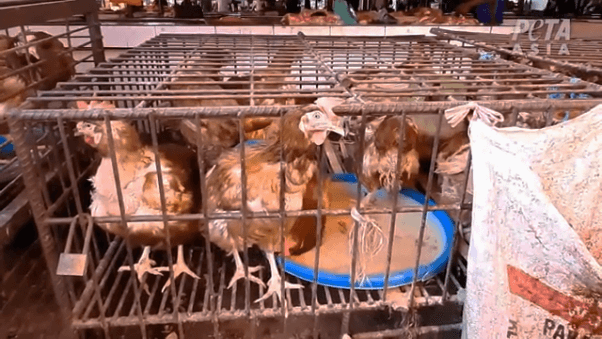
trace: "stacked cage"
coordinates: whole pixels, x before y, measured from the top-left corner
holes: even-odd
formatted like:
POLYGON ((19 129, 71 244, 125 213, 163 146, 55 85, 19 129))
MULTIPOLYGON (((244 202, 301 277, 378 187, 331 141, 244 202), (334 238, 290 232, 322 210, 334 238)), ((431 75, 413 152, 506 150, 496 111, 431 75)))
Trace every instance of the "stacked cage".
POLYGON ((602 47, 602 41, 594 38, 583 38, 567 37, 570 31, 559 31, 561 27, 557 26, 550 28, 542 25, 536 34, 530 31, 526 33, 496 34, 462 32, 435 28, 430 31, 438 37, 443 40, 460 42, 463 46, 482 50, 497 54, 502 58, 563 74, 599 84, 602 83, 602 64, 597 56, 602 47))
MULTIPOLYGON (((504 115, 503 126, 511 126, 528 114, 541 113, 549 126, 559 111, 574 110, 584 112, 601 102, 602 89, 598 85, 500 59, 486 60, 479 53, 425 36, 333 38, 329 37, 162 34, 66 83, 27 100, 34 107, 11 111, 9 122, 30 200, 59 303, 68 311, 72 326, 82 334, 109 338, 119 336, 150 338, 163 331, 179 338, 206 336, 228 339, 232 321, 250 322, 238 336, 267 337, 258 326, 276 321, 285 334, 305 326, 308 337, 327 337, 350 333, 355 339, 460 330, 459 319, 435 322, 427 315, 415 316, 425 310, 461 305, 466 268, 466 250, 470 237, 471 181, 466 120, 454 127, 447 122, 444 111, 473 100, 504 115), (361 188, 357 184, 350 204, 340 209, 317 198, 314 206, 285 210, 289 178, 282 174, 266 192, 252 192, 254 174, 268 162, 277 172, 298 161, 299 154, 287 153, 287 118, 300 110, 323 113, 339 122, 343 137, 332 134, 314 148, 316 193, 319 198, 326 190, 324 178, 359 177, 362 184, 369 182, 367 174, 374 169, 365 156, 376 138, 391 141, 390 188, 394 193, 406 187, 400 166, 410 155, 406 133, 410 124, 424 126, 417 129, 431 138, 421 176, 414 186, 422 197, 418 205, 399 204, 396 193, 392 203, 364 208, 361 188), (328 235, 323 217, 348 217, 359 210, 349 227, 350 269, 347 284, 328 282, 320 268, 326 259, 319 254, 328 235), (202 198, 199 206, 177 214, 172 207, 173 171, 163 167, 175 163, 161 148, 168 143, 192 150, 191 174, 200 180, 189 187, 202 198), (289 219, 308 220, 309 232, 315 237, 314 258, 305 273, 286 274, 294 264, 290 256, 274 269, 268 253, 285 253, 289 219), (360 278, 360 258, 367 233, 362 233, 367 215, 391 215, 390 228, 381 232, 380 252, 386 262, 380 283, 360 278), (143 160, 157 178, 154 194, 123 191, 129 174, 121 162, 124 136, 138 135, 143 160), (239 186, 233 185, 240 202, 271 193, 278 202, 276 209, 258 208, 255 199, 236 208, 212 208, 209 202, 229 182, 213 180, 226 152, 238 167, 239 186), (428 234, 427 219, 435 213, 444 213, 449 220, 448 253, 430 272, 421 259, 428 234), (223 250, 209 226, 218 222, 242 224, 239 236, 245 280, 229 285, 235 271, 230 252, 223 250), (357 329, 351 319, 361 311, 401 310, 393 329, 378 333, 357 329), (55 195, 40 182, 46 165, 35 152, 42 144, 58 157, 67 170, 59 173, 64 188, 55 195), (418 212, 416 243, 405 248, 393 247, 395 216, 418 212), (149 249, 154 260, 144 260, 149 244, 134 236, 134 224, 153 224, 163 247, 149 249), (270 250, 261 247, 268 260, 252 244, 263 244, 250 226, 259 217, 272 222, 270 250), (114 211, 99 216, 94 194, 105 186, 114 191, 114 211), (264 299, 267 284, 278 273, 288 282, 304 288, 282 289, 282 301, 274 295, 264 299), (411 264, 404 279, 391 268, 392 259, 409 252, 411 264), (132 202, 155 200, 155 213, 130 213, 128 209, 132 202), (44 127, 52 143, 27 138, 28 131, 44 127), (155 262, 169 273, 136 274, 143 265, 151 265, 155 262), (555 93, 588 95, 580 100, 549 100, 548 96, 555 93), (88 181, 102 169, 112 174, 115 182, 88 181), (325 109, 311 106, 319 99, 328 98, 337 104, 325 109), (270 160, 248 156, 265 150, 266 144, 271 146, 270 160), (190 225, 177 242, 175 222, 190 225), (400 125, 390 135, 376 136, 399 121, 400 125), (443 169, 452 155, 455 164, 450 172, 443 169), (50 103, 79 108, 48 109, 50 103), (264 129, 246 129, 253 124, 263 125, 264 129), (96 152, 90 145, 106 145, 96 152)), ((300 121, 293 121, 292 127, 302 129, 300 121)), ((314 131, 304 137, 315 138, 314 131)))
MULTIPOLYGON (((43 252, 52 249, 48 246, 39 244, 53 238, 47 236, 48 228, 37 235, 32 220, 32 210, 25 187, 27 165, 20 162, 15 153, 15 141, 9 133, 7 118, 8 111, 20 107, 27 107, 26 98, 54 88, 58 82, 68 81, 74 74, 104 61, 104 57, 95 1, 3 1, 0 5, 0 131, 1 136, 0 149, 0 244, 3 249, 0 286, 2 296, 0 306, 0 317, 4 325, 0 331, 1 337, 22 336, 36 336, 40 329, 51 334, 52 329, 62 328, 51 315, 54 311, 52 292, 45 292, 53 274, 46 274, 57 269, 50 261, 46 270, 43 252), (43 32, 35 25, 50 25, 54 29, 49 32, 43 32), (37 305, 38 312, 33 312, 26 305, 37 305), (63 34, 54 34, 59 31, 63 34)), ((60 145, 54 134, 39 126, 24 132, 24 137, 38 146, 30 151, 40 166, 35 174, 39 190, 44 186, 46 202, 57 198, 58 192, 65 192, 71 183, 64 180, 67 172, 64 155, 59 153, 55 145, 60 145)), ((71 314, 66 309, 64 315, 71 314)))

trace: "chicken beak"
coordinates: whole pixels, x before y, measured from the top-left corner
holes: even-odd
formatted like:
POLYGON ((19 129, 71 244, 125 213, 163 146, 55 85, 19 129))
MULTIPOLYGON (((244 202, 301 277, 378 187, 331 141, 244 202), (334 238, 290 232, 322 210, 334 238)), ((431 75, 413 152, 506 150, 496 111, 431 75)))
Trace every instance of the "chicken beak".
POLYGON ((84 128, 84 123, 82 122, 78 122, 75 129, 74 130, 74 136, 83 136, 84 134, 83 130, 84 128))
POLYGON ((348 122, 347 124, 348 119, 334 115, 333 116, 332 118, 331 116, 332 126, 329 130, 340 135, 341 137, 345 137, 347 135, 348 131, 348 122))

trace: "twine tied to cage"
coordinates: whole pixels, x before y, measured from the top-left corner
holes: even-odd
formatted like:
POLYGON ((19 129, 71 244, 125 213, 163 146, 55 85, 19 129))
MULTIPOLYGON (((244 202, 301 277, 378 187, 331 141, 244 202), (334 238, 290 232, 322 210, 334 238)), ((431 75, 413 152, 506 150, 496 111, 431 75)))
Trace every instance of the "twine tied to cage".
POLYGON ((445 110, 445 116, 448 122, 452 128, 456 127, 464 118, 466 118, 471 111, 473 112, 473 119, 479 119, 483 121, 492 126, 493 126, 498 122, 504 122, 504 116, 500 113, 486 107, 482 106, 475 102, 469 102, 469 103, 455 107, 445 110))
MULTIPOLYGON (((362 284, 364 283, 367 277, 366 268, 372 258, 378 254, 382 250, 385 245, 385 238, 384 233, 378 224, 369 218, 362 216, 354 206, 351 211, 351 217, 359 224, 357 228, 358 232, 358 245, 357 268, 357 280, 362 284)), ((349 233, 349 252, 353 257, 353 241, 356 227, 352 227, 349 233)))

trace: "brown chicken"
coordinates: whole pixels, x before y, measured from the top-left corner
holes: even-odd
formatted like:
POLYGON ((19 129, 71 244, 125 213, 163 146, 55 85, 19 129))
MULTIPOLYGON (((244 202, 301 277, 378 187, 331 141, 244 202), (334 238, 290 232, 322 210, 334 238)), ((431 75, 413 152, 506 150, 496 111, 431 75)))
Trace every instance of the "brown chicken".
MULTIPOLYGON (((232 148, 239 143, 238 121, 234 119, 201 119, 199 132, 194 121, 187 119, 179 119, 181 120, 165 122, 167 126, 180 131, 187 142, 196 148, 197 144, 197 136, 200 136, 206 161, 206 170, 215 164, 213 160, 217 158, 224 150, 232 148)), ((219 82, 220 78, 219 74, 222 67, 226 66, 231 58, 230 54, 226 52, 218 55, 206 54, 199 57, 189 59, 181 65, 181 71, 176 72, 177 78, 167 86, 172 90, 224 90, 219 82), (192 63, 201 63, 210 64, 200 71, 188 70, 186 68, 195 67, 192 63), (178 84, 183 82, 204 82, 204 84, 178 84)), ((171 103, 173 107, 211 107, 238 106, 238 102, 233 99, 189 99, 175 100, 171 103)), ((272 123, 271 119, 263 118, 250 118, 244 120, 243 127, 247 133, 264 128, 272 123)))
MULTIPOLYGON (((298 85, 287 85, 287 80, 291 74, 293 62, 300 56, 293 51, 283 49, 279 49, 273 57, 269 60, 267 67, 255 69, 253 73, 253 88, 256 94, 259 91, 269 91, 272 93, 276 93, 283 89, 290 88, 298 85)), ((267 126, 255 129, 254 131, 248 131, 245 136, 246 139, 274 140, 278 138, 280 124, 278 118, 264 118, 261 122, 270 122, 267 126)), ((304 105, 313 103, 317 98, 296 98, 292 96, 276 98, 256 99, 254 104, 259 105, 304 105)), ((221 86, 225 89, 250 91, 251 75, 244 75, 242 76, 234 76, 221 86), (244 83, 234 83, 235 81, 244 83)), ((250 98, 241 98, 236 101, 241 105, 250 105, 250 98)))
MULTIPOLYGON (((28 84, 26 78, 20 74, 9 75, 9 74, 22 67, 22 60, 16 52, 8 52, 0 56, 0 113, 3 113, 9 109, 14 108, 20 105, 30 93, 26 89, 28 84)), ((17 39, 4 35, 0 35, 0 52, 7 51, 15 47, 17 39)), ((4 134, 8 133, 8 127, 4 121, 0 121, 0 133, 4 134)))
MULTIPOLYGON (((362 201, 363 207, 367 203, 371 203, 377 190, 383 187, 389 192, 393 192, 396 175, 396 169, 395 165, 397 162, 399 143, 399 137, 403 122, 401 117, 397 116, 392 116, 384 119, 379 125, 371 139, 368 139, 364 150, 363 159, 363 166, 361 175, 359 176, 361 184, 365 186, 369 193, 362 201)), ((399 169, 401 182, 399 186, 401 188, 407 186, 413 187, 412 180, 415 180, 420 170, 419 153, 417 150, 418 142, 418 130, 415 124, 408 118, 406 118, 404 137, 404 141, 401 161, 397 167, 399 169)), ((357 159, 362 155, 358 155, 357 159)))
POLYGON ((30 32, 26 34, 33 36, 32 42, 39 41, 35 46, 35 52, 38 58, 42 62, 39 66, 39 72, 43 81, 39 84, 38 89, 43 90, 50 90, 55 88, 57 83, 70 80, 75 73, 75 62, 72 56, 61 42, 56 37, 46 41, 41 40, 53 37, 46 32, 30 32))
MULTIPOLYGON (((247 146, 245 155, 247 183, 247 196, 246 207, 252 212, 279 212, 280 176, 285 175, 285 210, 296 211, 313 204, 305 199, 309 184, 315 175, 318 163, 316 147, 325 141, 330 131, 343 135, 345 134, 341 119, 330 111, 314 105, 310 105, 288 112, 283 119, 283 138, 261 144, 247 146), (280 170, 280 150, 282 146, 284 155, 283 174, 280 170)), ((275 293, 281 300, 281 278, 278 272, 274 255, 280 248, 280 223, 277 219, 253 218, 244 226, 240 220, 214 220, 208 223, 210 240, 221 248, 234 256, 237 269, 229 284, 230 287, 238 280, 244 277, 243 265, 238 252, 243 250, 243 227, 246 227, 248 246, 256 244, 265 252, 270 265, 271 277, 268 283, 268 290, 262 300, 275 293)), ((221 154, 216 166, 207 175, 208 197, 207 201, 209 212, 241 210, 241 166, 239 150, 234 149, 221 154)), ((304 247, 303 243, 287 246, 289 252, 304 247)), ((285 283, 285 288, 302 288, 302 286, 285 283)), ((250 274, 249 279, 260 284, 264 283, 250 274)), ((285 225, 287 234, 293 222, 288 220, 285 225)), ((251 267, 248 272, 256 272, 261 267, 251 267)))
MULTIPOLYGON (((154 152, 150 148, 143 145, 137 132, 132 125, 122 121, 112 121, 113 136, 126 215, 162 215, 159 186, 154 152)), ((166 212, 171 215, 198 212, 201 201, 199 188, 200 180, 196 155, 186 147, 172 144, 159 145, 159 151, 166 206, 166 212)), ((83 136, 85 142, 97 150, 102 157, 101 163, 95 175, 91 180, 93 187, 90 210, 93 217, 114 216, 121 216, 117 194, 112 162, 109 151, 106 126, 103 122, 79 122, 76 129, 78 134, 83 136)), ((155 262, 149 258, 151 248, 169 250, 166 246, 165 226, 163 222, 128 222, 126 229, 121 223, 98 225, 105 230, 128 240, 131 245, 144 247, 143 253, 139 261, 135 266, 139 280, 147 273, 159 275, 161 271, 169 271, 168 267, 152 268, 155 262)), ((178 256, 173 268, 176 278, 182 273, 198 278, 185 264, 182 245, 198 237, 198 223, 193 221, 170 221, 168 224, 171 246, 178 246, 178 256)), ((78 109, 95 108, 114 108, 113 104, 92 102, 88 105, 78 101, 78 109)), ((129 270, 129 266, 122 266, 119 271, 129 270)), ((169 279, 162 291, 170 285, 169 279)))

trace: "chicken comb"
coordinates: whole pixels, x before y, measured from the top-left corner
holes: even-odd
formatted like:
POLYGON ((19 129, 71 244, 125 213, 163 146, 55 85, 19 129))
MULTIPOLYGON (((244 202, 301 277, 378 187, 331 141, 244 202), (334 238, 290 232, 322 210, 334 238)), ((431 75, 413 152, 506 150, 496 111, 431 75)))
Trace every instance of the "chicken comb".
POLYGON ((78 110, 79 109, 84 109, 105 108, 105 109, 116 108, 113 104, 108 101, 91 101, 88 105, 86 102, 82 101, 78 101, 76 102, 78 110))

